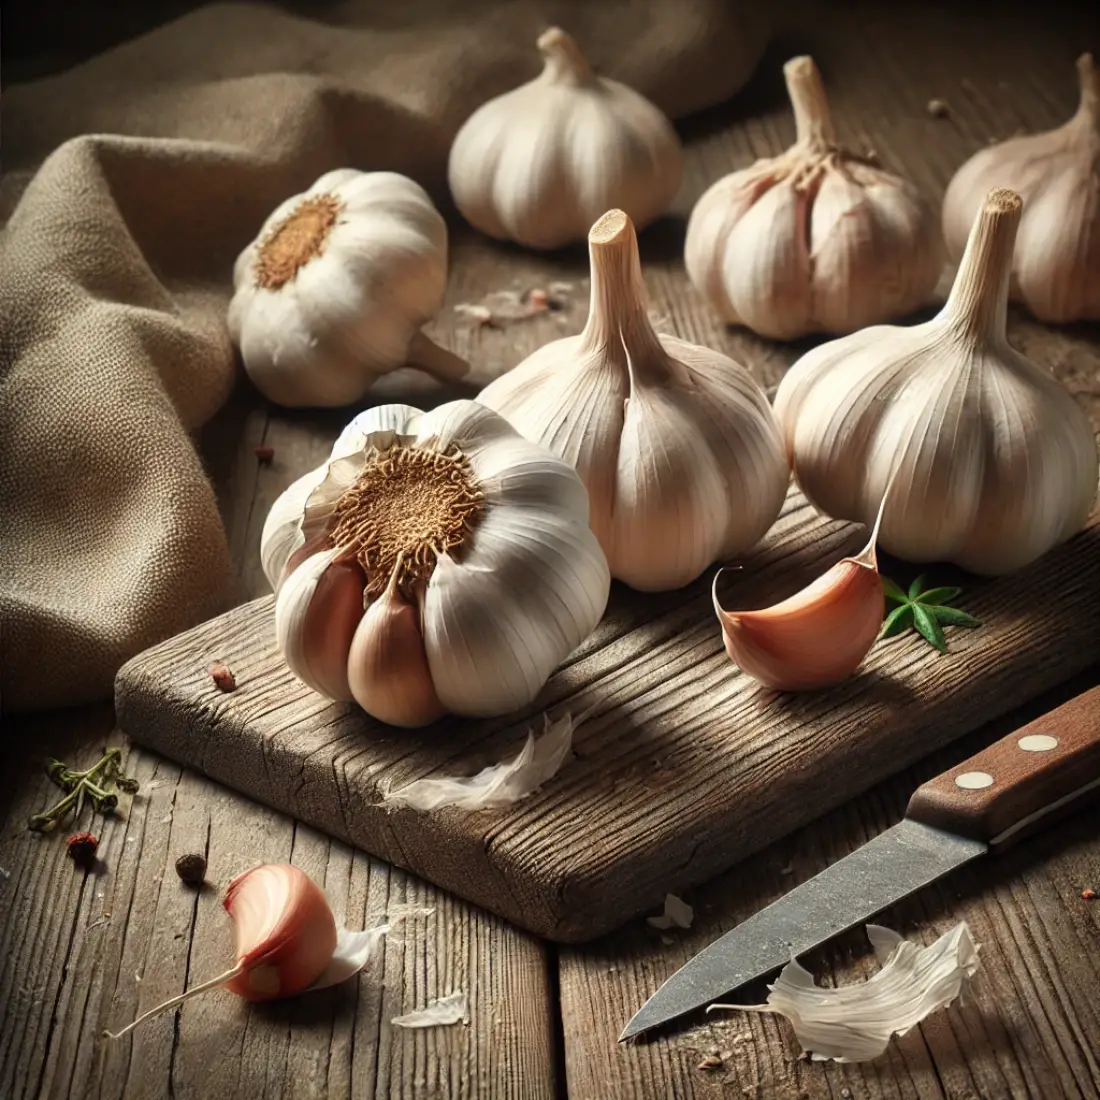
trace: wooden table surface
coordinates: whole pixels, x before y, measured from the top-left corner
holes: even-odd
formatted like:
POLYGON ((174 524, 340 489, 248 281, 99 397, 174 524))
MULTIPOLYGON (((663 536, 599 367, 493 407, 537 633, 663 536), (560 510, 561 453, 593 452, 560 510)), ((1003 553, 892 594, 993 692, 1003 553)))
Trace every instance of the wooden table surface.
MULTIPOLYGON (((48 753, 85 766, 109 743, 121 743, 107 705, 6 721, 0 785, 0 1100, 35 1098, 515 1097, 523 1100, 711 1097, 999 1100, 1100 1097, 1100 903, 1081 898, 1086 887, 1100 888, 1100 828, 1087 812, 996 861, 977 864, 887 912, 879 921, 925 942, 965 918, 981 946, 983 966, 972 1003, 932 1016, 872 1064, 807 1062, 782 1019, 750 1015, 717 1016, 653 1042, 621 1047, 614 1041, 624 1021, 667 976, 714 937, 899 819, 918 782, 1100 679, 1099 668, 921 763, 688 896, 697 914, 691 931, 659 934, 638 919, 603 942, 557 949, 375 860, 136 748, 127 757, 142 789, 130 809, 100 827, 102 860, 91 874, 76 873, 60 837, 28 834, 25 820, 53 800, 36 758, 48 753), (219 990, 111 1045, 99 1037, 146 1008, 224 969, 231 955, 230 930, 219 896, 233 874, 261 860, 295 862, 324 885, 339 917, 355 928, 398 917, 377 962, 344 986, 288 1002, 252 1007, 219 990), (470 1023, 419 1032, 394 1028, 390 1018, 460 988, 470 994, 470 1023), (179 883, 171 864, 186 851, 206 852, 211 886, 197 893, 179 883)), ((723 329, 688 288, 680 261, 684 215, 709 181, 789 143, 792 131, 778 73, 783 59, 811 51, 822 68, 841 134, 939 197, 954 167, 986 142, 1065 120, 1075 106, 1074 57, 1100 41, 1091 9, 1003 8, 963 16, 932 4, 913 10, 847 4, 845 18, 816 15, 778 38, 753 85, 737 103, 684 123, 689 169, 674 215, 642 236, 643 260, 654 309, 666 330, 728 351, 771 387, 800 351, 723 329), (948 101, 949 118, 933 118, 924 107, 932 97, 948 101)), ((449 306, 431 332, 471 358, 481 378, 494 375, 549 338, 578 331, 586 313, 583 253, 545 258, 493 247, 456 228, 449 306), (499 290, 545 286, 555 279, 574 283, 560 312, 494 329, 473 327, 450 307, 499 290)), ((263 517, 280 489, 317 459, 346 414, 288 414, 271 410, 245 384, 201 438, 237 561, 241 600, 266 592, 256 553, 263 517), (272 465, 259 466, 252 449, 263 442, 276 448, 272 465)), ((1100 428, 1100 353, 1096 327, 1079 326, 1055 336, 1014 315, 1010 334, 1074 389, 1100 428)), ((825 983, 861 980, 876 968, 858 930, 804 960, 825 983)), ((409 380, 394 379, 386 394, 409 395, 409 380)), ((744 994, 762 1001, 763 985, 744 994)))

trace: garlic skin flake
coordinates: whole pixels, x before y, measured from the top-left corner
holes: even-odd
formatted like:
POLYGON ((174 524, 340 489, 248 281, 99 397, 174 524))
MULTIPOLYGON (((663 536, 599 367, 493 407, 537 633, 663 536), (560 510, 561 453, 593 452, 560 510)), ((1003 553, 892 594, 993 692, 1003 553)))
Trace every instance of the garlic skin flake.
POLYGON ((868 524, 893 478, 895 502, 882 524, 879 543, 888 552, 909 562, 951 562, 979 575, 1001 575, 1020 569, 1082 529, 1094 504, 1100 473, 1093 430, 1082 407, 1051 375, 1008 346, 1006 334, 1007 295, 1013 245, 1022 205, 1015 192, 992 190, 974 224, 962 263, 945 307, 932 321, 911 327, 877 326, 816 347, 796 362, 779 385, 774 406, 799 486, 820 513, 868 524))
POLYGON ((587 522, 588 498, 581 480, 565 462, 521 437, 502 417, 472 401, 455 401, 425 413, 408 406, 382 406, 359 415, 346 428, 325 465, 291 485, 271 509, 260 557, 276 592, 276 639, 290 669, 305 683, 328 698, 356 701, 371 715, 394 726, 422 727, 444 713, 495 718, 531 703, 559 663, 589 635, 603 615, 611 582, 606 560, 587 522))
POLYGON ((1076 61, 1081 95, 1078 108, 1071 120, 1051 131, 1019 137, 980 150, 957 171, 946 191, 943 204, 943 233, 951 256, 957 259, 964 252, 971 225, 991 187, 1009 187, 1020 195, 1025 205, 1015 244, 1010 299, 1023 304, 1038 319, 1052 324, 1100 318, 1100 73, 1087 53, 1076 61))
POLYGON ((666 893, 662 915, 646 917, 647 924, 651 927, 662 931, 669 930, 675 927, 682 929, 690 929, 694 919, 694 910, 691 906, 675 895, 666 893))
POLYGON ((234 294, 228 310, 229 330, 250 378, 264 396, 281 406, 337 407, 359 401, 379 377, 407 363, 447 382, 463 377, 470 367, 464 360, 431 342, 419 329, 442 309, 447 273, 447 228, 442 217, 418 183, 395 173, 341 169, 325 174, 306 191, 287 199, 268 217, 257 236, 240 254, 234 267, 234 294))
POLYGON ((531 730, 521 751, 511 760, 487 766, 472 777, 431 777, 418 780, 385 795, 381 804, 389 810, 406 807, 427 813, 443 807, 479 810, 510 806, 531 794, 556 775, 571 752, 574 730, 587 715, 583 713, 575 722, 568 712, 552 724, 544 713, 544 731, 538 739, 531 730))
POLYGON ((391 1019, 391 1024, 398 1027, 414 1029, 450 1025, 461 1022, 469 1023, 468 1000, 465 991, 456 991, 446 996, 432 1001, 424 1008, 391 1019))
POLYGON ((488 236, 538 249, 551 249, 582 240, 596 217, 612 206, 622 207, 641 228, 665 212, 678 191, 683 171, 680 141, 668 119, 654 104, 623 84, 595 75, 575 41, 562 30, 553 26, 540 36, 537 45, 544 58, 544 70, 534 80, 485 103, 469 117, 456 136, 449 155, 448 176, 455 204, 468 221, 488 236))
POLYGON ((698 199, 688 222, 684 259, 690 281, 726 322, 743 326, 770 338, 787 340, 813 333, 844 333, 910 313, 930 300, 945 259, 935 210, 912 184, 838 145, 819 71, 810 57, 797 57, 785 63, 784 73, 795 116, 796 143, 780 156, 762 159, 717 181, 698 199))
POLYGON ((623 211, 611 210, 590 229, 591 306, 583 333, 547 344, 482 390, 479 402, 500 412, 526 437, 549 448, 576 469, 589 492, 591 524, 607 556, 613 576, 640 591, 676 590, 694 580, 714 561, 739 556, 758 542, 776 519, 784 501, 790 476, 776 422, 762 389, 742 366, 724 355, 654 331, 649 318, 634 226, 623 211))
POLYGON ((790 1021, 803 1051, 810 1052, 814 1061, 832 1060, 848 1064, 872 1060, 884 1053, 893 1035, 903 1036, 927 1016, 967 997, 970 983, 980 967, 979 952, 966 923, 962 921, 925 948, 906 940, 891 930, 870 924, 865 929, 882 969, 864 983, 832 988, 817 987, 811 974, 793 959, 772 985, 765 1005, 743 1006, 712 1003, 707 1010, 730 1010, 781 1014, 790 1021))

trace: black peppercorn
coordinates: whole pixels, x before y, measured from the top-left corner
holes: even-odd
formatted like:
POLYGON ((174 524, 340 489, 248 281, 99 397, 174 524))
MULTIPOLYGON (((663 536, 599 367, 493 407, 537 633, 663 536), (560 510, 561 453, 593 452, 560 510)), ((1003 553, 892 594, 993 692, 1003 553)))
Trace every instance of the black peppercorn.
POLYGON ((201 854, 194 853, 181 856, 175 861, 175 868, 180 880, 189 885, 198 886, 203 883, 207 866, 205 858, 201 854))

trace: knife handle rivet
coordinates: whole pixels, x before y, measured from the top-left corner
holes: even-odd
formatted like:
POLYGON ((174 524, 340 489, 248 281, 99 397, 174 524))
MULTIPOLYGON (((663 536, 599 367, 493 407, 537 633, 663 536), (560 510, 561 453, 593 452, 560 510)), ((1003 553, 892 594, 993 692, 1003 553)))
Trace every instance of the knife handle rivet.
POLYGON ((986 788, 992 785, 994 781, 993 776, 985 772, 979 771, 974 771, 961 774, 955 778, 955 784, 962 789, 970 790, 974 790, 986 788))
POLYGON ((1055 749, 1058 745, 1057 738, 1044 734, 1032 734, 1023 736, 1018 742, 1018 748, 1028 752, 1043 752, 1055 749))

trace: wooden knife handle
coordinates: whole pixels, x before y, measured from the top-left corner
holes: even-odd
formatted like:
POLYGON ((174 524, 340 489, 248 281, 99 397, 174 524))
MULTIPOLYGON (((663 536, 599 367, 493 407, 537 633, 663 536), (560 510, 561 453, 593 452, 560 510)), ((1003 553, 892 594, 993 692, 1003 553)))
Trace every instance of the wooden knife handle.
POLYGON ((986 842, 999 849, 1047 826, 1056 816, 1077 808, 1091 795, 1100 795, 1100 685, 1076 697, 1021 728, 961 764, 919 787, 909 801, 906 818, 986 842))

